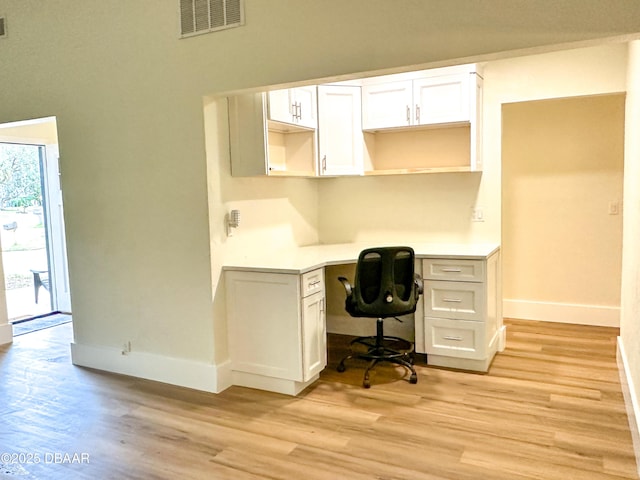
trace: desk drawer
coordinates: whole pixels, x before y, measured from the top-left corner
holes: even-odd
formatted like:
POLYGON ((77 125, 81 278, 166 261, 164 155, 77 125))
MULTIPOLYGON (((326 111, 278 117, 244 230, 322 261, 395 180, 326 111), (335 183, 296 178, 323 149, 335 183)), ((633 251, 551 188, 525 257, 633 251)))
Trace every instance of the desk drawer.
POLYGON ((478 322, 427 317, 425 320, 425 337, 427 354, 440 355, 460 358, 475 359, 483 359, 486 355, 485 327, 483 323, 478 322))
POLYGON ((320 268, 315 270, 305 273, 301 276, 301 287, 302 297, 306 297, 315 293, 324 291, 324 268, 320 268))
POLYGON ((466 320, 474 320, 479 321, 483 320, 485 297, 485 287, 482 283, 438 281, 426 281, 425 286, 424 300, 425 302, 425 315, 430 316, 466 320))
POLYGON ((476 282, 482 282, 484 279, 485 263, 483 260, 451 259, 432 259, 428 258, 423 260, 423 278, 429 280, 463 281, 476 282))

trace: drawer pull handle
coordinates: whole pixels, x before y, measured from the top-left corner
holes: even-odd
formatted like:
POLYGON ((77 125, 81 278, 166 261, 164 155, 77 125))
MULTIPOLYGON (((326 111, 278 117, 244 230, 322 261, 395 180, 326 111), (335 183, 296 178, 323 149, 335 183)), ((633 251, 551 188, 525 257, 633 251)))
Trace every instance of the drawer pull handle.
POLYGON ((442 337, 446 340, 458 341, 462 341, 463 339, 462 337, 456 336, 447 335, 447 336, 442 337))
POLYGON ((462 299, 458 298, 443 298, 443 302, 454 303, 461 303, 462 301, 462 299))
POLYGON ((451 273, 461 273, 463 269, 459 268, 442 268, 441 270, 442 272, 451 273))

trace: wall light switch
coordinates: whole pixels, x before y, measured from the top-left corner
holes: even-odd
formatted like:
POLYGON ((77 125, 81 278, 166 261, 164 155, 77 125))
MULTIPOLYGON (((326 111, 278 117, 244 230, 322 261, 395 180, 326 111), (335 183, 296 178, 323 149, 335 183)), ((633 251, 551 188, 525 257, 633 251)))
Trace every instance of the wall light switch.
POLYGON ((608 207, 608 214, 611 215, 618 215, 620 212, 620 205, 618 201, 610 201, 608 207))

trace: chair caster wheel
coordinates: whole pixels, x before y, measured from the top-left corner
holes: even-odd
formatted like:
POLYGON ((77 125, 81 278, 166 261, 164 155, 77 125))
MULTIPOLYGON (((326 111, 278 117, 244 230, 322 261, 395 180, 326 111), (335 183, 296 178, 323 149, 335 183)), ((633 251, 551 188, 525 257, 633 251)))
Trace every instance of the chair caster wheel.
POLYGON ((417 374, 411 374, 409 382, 411 383, 409 384, 417 384, 417 374))
POLYGON ((369 380, 367 379, 363 381, 363 387, 366 388, 370 388, 371 385, 369 380))
POLYGON ((341 363, 337 366, 336 370, 341 373, 345 371, 346 370, 346 366, 345 368, 344 364, 341 363))

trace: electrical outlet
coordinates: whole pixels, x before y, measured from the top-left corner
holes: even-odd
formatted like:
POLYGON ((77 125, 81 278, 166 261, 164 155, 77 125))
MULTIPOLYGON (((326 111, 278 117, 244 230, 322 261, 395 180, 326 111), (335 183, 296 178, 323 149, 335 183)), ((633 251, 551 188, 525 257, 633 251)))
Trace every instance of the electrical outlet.
POLYGON ((473 222, 484 222, 484 215, 483 208, 481 207, 472 207, 472 209, 471 218, 473 222))

